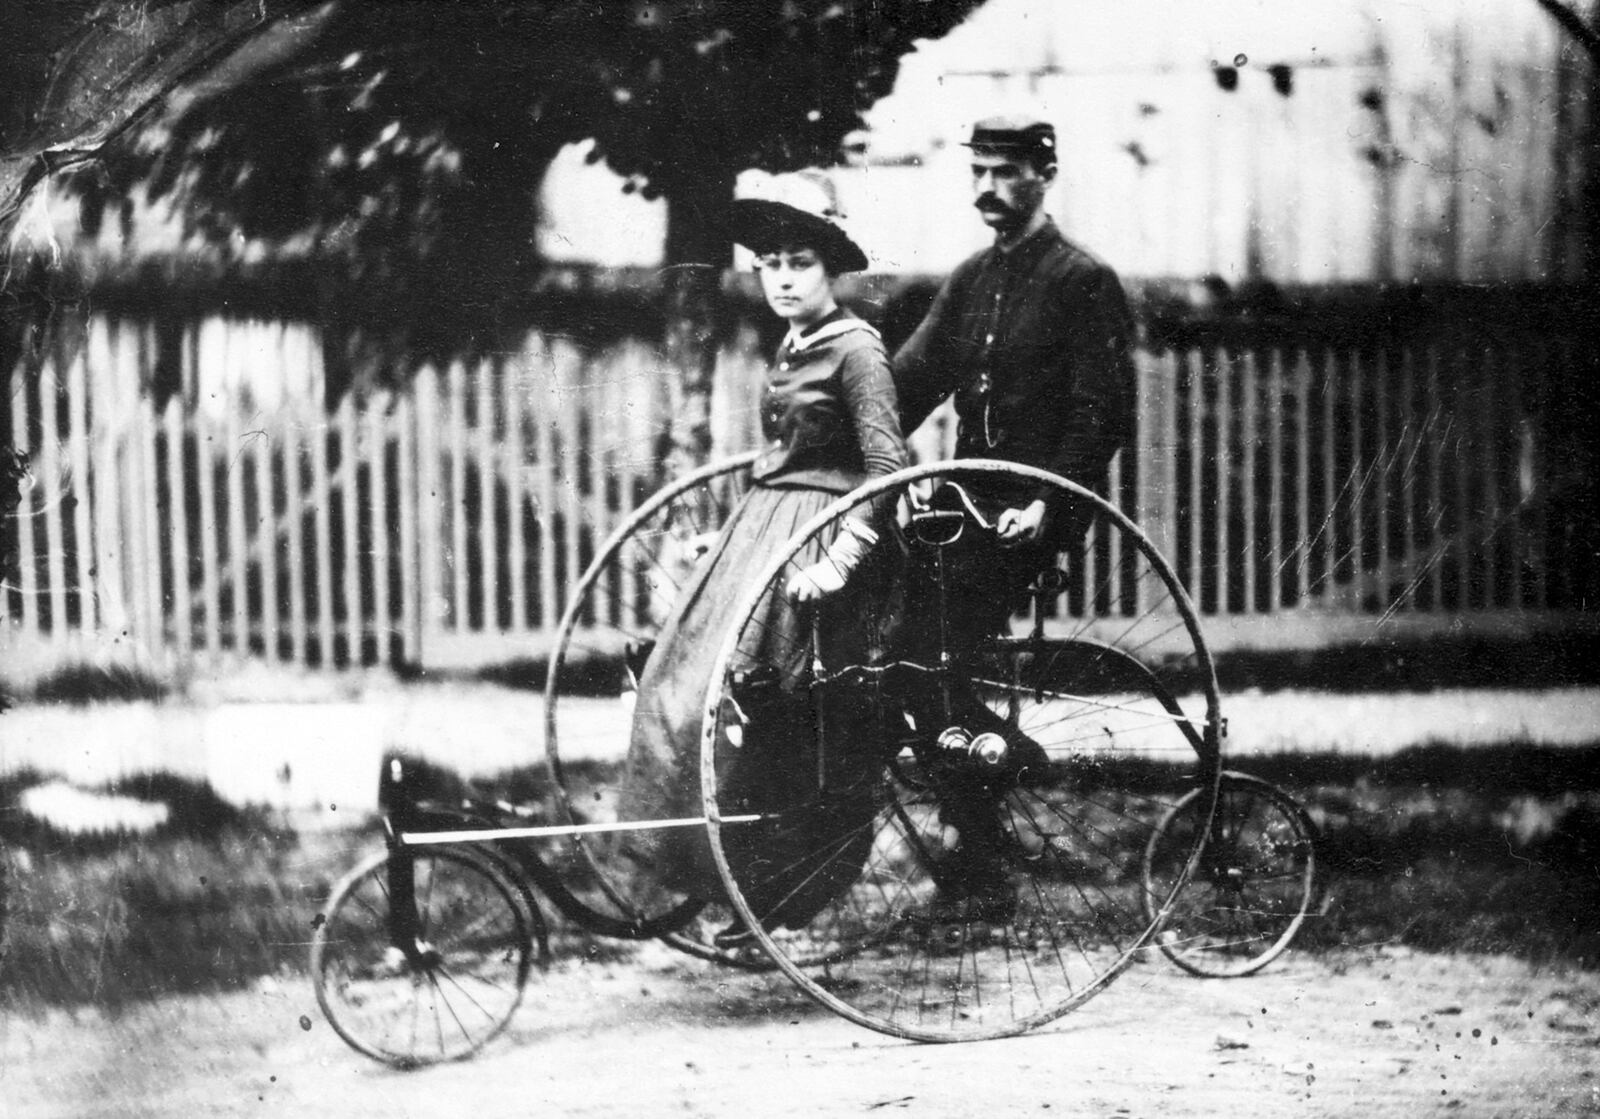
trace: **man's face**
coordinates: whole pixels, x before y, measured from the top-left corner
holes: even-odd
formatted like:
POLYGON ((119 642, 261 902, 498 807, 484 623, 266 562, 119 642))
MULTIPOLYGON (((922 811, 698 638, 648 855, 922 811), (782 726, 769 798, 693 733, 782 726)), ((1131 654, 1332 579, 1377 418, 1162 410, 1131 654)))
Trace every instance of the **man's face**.
POLYGON ((971 163, 974 203, 986 225, 1002 234, 1025 226, 1042 204, 1045 193, 1054 176, 1054 169, 1042 174, 1029 162, 1010 155, 974 150, 971 163))

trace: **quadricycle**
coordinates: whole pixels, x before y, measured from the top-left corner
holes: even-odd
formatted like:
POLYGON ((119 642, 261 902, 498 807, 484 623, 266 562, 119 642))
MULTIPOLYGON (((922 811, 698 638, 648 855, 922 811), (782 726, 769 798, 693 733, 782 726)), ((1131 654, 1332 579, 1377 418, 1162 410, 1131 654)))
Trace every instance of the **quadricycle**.
POLYGON ((753 453, 704 467, 655 492, 600 543, 571 589, 548 662, 543 733, 549 793, 530 805, 432 796, 405 758, 386 758, 380 783, 385 844, 338 882, 317 922, 310 962, 318 1002, 335 1031, 360 1053, 401 1068, 465 1058, 502 1033, 551 955, 550 918, 619 940, 658 940, 702 961, 748 971, 778 969, 820 1005, 862 1026, 905 1039, 946 1042, 1018 1035, 1072 1012, 1153 950, 1198 975, 1248 975, 1282 953, 1315 905, 1316 835, 1309 817, 1281 789, 1224 768, 1225 727, 1214 666, 1193 605, 1171 567, 1134 522, 1109 501, 1062 477, 1016 464, 970 459, 913 466, 843 495, 804 526, 763 570, 751 571, 700 702, 699 812, 672 818, 630 818, 621 796, 633 699, 679 588, 750 483, 753 453), (894 530, 873 555, 864 631, 875 636, 842 655, 816 635, 757 641, 765 607, 850 514, 892 506, 894 530), (1001 484, 1028 487, 1075 518, 1070 544, 1036 562, 1005 633, 954 624, 967 592, 962 575, 1003 559, 995 533, 968 494, 1001 484), (714 898, 677 891, 638 850, 640 835, 688 828, 705 838, 723 888, 714 898), (747 774, 782 772, 782 797, 747 774), (760 733, 782 719, 785 735, 760 733))

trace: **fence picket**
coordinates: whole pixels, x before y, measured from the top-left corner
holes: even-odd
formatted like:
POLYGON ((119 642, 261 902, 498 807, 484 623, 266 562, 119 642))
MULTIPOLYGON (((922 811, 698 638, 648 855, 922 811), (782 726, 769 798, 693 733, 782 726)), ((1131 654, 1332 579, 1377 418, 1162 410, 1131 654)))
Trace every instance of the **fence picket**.
POLYGON ((1205 418, 1205 382, 1203 357, 1199 349, 1191 349, 1187 355, 1189 391, 1188 396, 1187 434, 1189 451, 1188 492, 1187 508, 1189 535, 1186 562, 1182 569, 1190 596, 1198 603, 1202 600, 1204 563, 1202 526, 1204 522, 1203 489, 1204 464, 1203 433, 1205 418))
POLYGON ((399 515, 399 552, 398 559, 400 611, 401 618, 399 660, 403 665, 419 664, 422 645, 420 621, 423 600, 418 558, 418 506, 427 499, 418 486, 416 423, 411 393, 401 393, 398 398, 394 415, 397 443, 397 500, 399 515))
POLYGON ((298 407, 285 417, 280 432, 283 482, 283 523, 285 527, 288 594, 288 644, 290 662, 300 666, 307 665, 308 647, 306 608, 306 570, 308 559, 304 545, 303 518, 305 513, 302 488, 305 483, 301 466, 301 415, 298 407))
POLYGON ((524 412, 520 388, 523 368, 520 362, 508 362, 503 366, 500 384, 505 433, 504 442, 505 466, 503 479, 506 489, 507 527, 507 571, 509 587, 510 629, 523 632, 529 627, 523 509, 524 495, 524 475, 523 436, 524 412))
MULTIPOLYGON (((588 502, 583 519, 591 534, 595 546, 609 532, 606 492, 614 448, 603 437, 603 419, 612 414, 609 386, 612 377, 616 375, 616 362, 598 362, 588 366, 580 375, 580 391, 587 422, 588 440, 583 462, 588 502)), ((613 617, 612 588, 603 579, 595 588, 594 602, 597 620, 613 617)))
POLYGON ((559 394, 556 405, 560 438, 559 456, 552 468, 559 471, 559 498, 563 524, 562 543, 565 580, 556 584, 559 591, 563 586, 570 588, 582 572, 581 541, 583 513, 579 488, 585 450, 581 435, 580 401, 582 362, 574 346, 558 340, 553 347, 554 371, 559 394))
POLYGON ((1339 552, 1338 515, 1339 495, 1336 476, 1337 466, 1335 436, 1340 429, 1336 427, 1339 380, 1337 369, 1337 353, 1330 347, 1323 351, 1321 364, 1323 372, 1321 428, 1321 467, 1323 488, 1322 523, 1319 530, 1323 543, 1323 562, 1319 580, 1319 596, 1325 606, 1334 606, 1339 552))
POLYGON ((1500 601, 1498 550, 1503 537, 1502 533, 1499 483, 1501 455, 1496 429, 1497 421, 1504 417, 1498 398, 1496 374, 1502 365, 1493 346, 1482 352, 1479 370, 1479 391, 1471 395, 1478 409, 1477 425, 1480 448, 1475 458, 1478 465, 1482 495, 1474 507, 1482 513, 1480 522, 1483 527, 1479 546, 1482 590, 1482 600, 1475 605, 1493 609, 1500 601))
POLYGON ((231 593, 230 601, 231 637, 229 644, 236 654, 248 652, 251 633, 248 605, 249 572, 244 487, 249 452, 242 435, 242 427, 237 409, 229 408, 225 425, 224 452, 227 456, 225 466, 228 570, 231 593))
POLYGON ((1508 558, 1505 605, 1512 610, 1525 609, 1524 562, 1526 547, 1523 516, 1524 510, 1524 482, 1530 476, 1526 468, 1526 437, 1528 433, 1526 417, 1523 412, 1522 385, 1530 376, 1525 353, 1516 341, 1507 343, 1505 366, 1508 375, 1501 382, 1504 399, 1504 416, 1509 419, 1511 442, 1506 448, 1509 482, 1512 488, 1506 495, 1513 503, 1506 520, 1506 544, 1505 553, 1508 558))
POLYGON ((1360 575, 1365 569, 1363 560, 1365 547, 1364 512, 1371 474, 1367 469, 1369 460, 1363 455, 1365 427, 1362 409, 1362 385, 1364 374, 1364 364, 1359 352, 1352 352, 1349 359, 1349 379, 1348 392, 1350 455, 1351 460, 1348 473, 1347 530, 1348 545, 1341 558, 1348 557, 1352 576, 1348 584, 1355 601, 1360 602, 1360 575))
POLYGON ((86 361, 81 349, 72 359, 68 372, 68 447, 72 476, 75 574, 75 596, 78 608, 78 627, 85 633, 92 631, 97 624, 94 591, 94 540, 90 520, 94 502, 91 489, 90 447, 86 361))
POLYGON ((279 521, 273 465, 274 457, 281 454, 281 443, 275 442, 273 430, 279 426, 275 423, 267 430, 258 432, 252 440, 255 460, 256 515, 255 550, 259 557, 260 630, 263 644, 263 655, 269 662, 280 659, 279 638, 280 617, 277 590, 277 558, 279 521))
POLYGON ((166 450, 166 485, 169 506, 167 546, 171 561, 172 613, 172 639, 178 655, 186 658, 193 652, 192 607, 189 579, 189 551, 185 477, 185 428, 181 402, 176 395, 168 399, 163 415, 163 428, 166 450))
POLYGON ((346 392, 336 411, 336 432, 339 448, 335 480, 340 492, 341 531, 343 563, 342 570, 342 596, 346 657, 346 663, 353 667, 363 664, 363 605, 361 593, 363 582, 358 492, 360 465, 360 450, 355 418, 353 393, 346 392))
POLYGON ((449 629, 458 633, 467 631, 469 618, 468 597, 468 547, 465 494, 466 481, 465 418, 465 371, 460 362, 452 362, 447 373, 447 446, 450 476, 449 498, 445 506, 450 516, 451 549, 449 557, 453 595, 449 629))
POLYGON ((445 552, 445 540, 441 514, 446 507, 440 474, 439 417, 440 378, 433 365, 424 365, 415 377, 417 470, 415 492, 418 496, 416 557, 417 573, 416 593, 419 659, 430 634, 439 630, 443 605, 447 602, 445 579, 442 563, 445 552))
POLYGON ((1400 467, 1401 507, 1401 553, 1399 562, 1404 576, 1402 588, 1394 604, 1398 610, 1415 611, 1417 603, 1417 586, 1421 575, 1417 545, 1416 477, 1422 440, 1415 413, 1416 373, 1414 351, 1408 346, 1401 355, 1399 410, 1396 422, 1399 434, 1396 443, 1396 457, 1400 467))
POLYGON ((49 610, 48 632, 52 641, 59 642, 70 632, 65 622, 66 616, 65 560, 66 544, 62 516, 67 495, 58 419, 59 381, 59 358, 44 365, 38 385, 41 439, 38 451, 38 470, 46 547, 46 570, 49 610))
POLYGON ((1430 525, 1428 535, 1428 563, 1429 606, 1434 613, 1444 610, 1444 570, 1449 548, 1449 540, 1446 534, 1442 461, 1444 440, 1448 437, 1450 428, 1442 416, 1440 391, 1441 357, 1437 341, 1429 341, 1426 352, 1426 407, 1427 423, 1435 435, 1427 441, 1428 463, 1427 508, 1430 525))
MULTIPOLYGON (((14 513, 17 527, 18 549, 18 573, 17 594, 8 596, 17 602, 17 616, 20 620, 22 631, 37 639, 41 631, 38 594, 34 520, 39 500, 37 483, 24 490, 14 513)), ((12 402, 12 446, 30 454, 35 450, 29 435, 29 413, 25 359, 18 361, 8 387, 12 402)))
POLYGON ((218 546, 219 523, 215 483, 216 449, 215 437, 209 432, 210 423, 202 418, 196 437, 196 456, 199 504, 201 559, 201 592, 205 630, 205 644, 208 654, 215 656, 219 653, 221 644, 219 551, 218 546))
POLYGON ((533 416, 536 447, 535 495, 538 527, 539 623, 541 632, 548 636, 555 633, 561 616, 556 587, 557 552, 555 487, 557 466, 554 434, 559 421, 557 409, 560 398, 554 375, 553 363, 546 362, 537 390, 540 405, 533 416))
POLYGON ((1271 352, 1268 369, 1269 403, 1269 424, 1268 441, 1270 460, 1268 488, 1269 494, 1269 539, 1266 554, 1266 570, 1269 580, 1267 610, 1273 613, 1290 602, 1289 596, 1285 593, 1283 532, 1284 528, 1283 504, 1284 494, 1284 395, 1286 388, 1283 349, 1275 346, 1271 352))
POLYGON ((141 518, 143 529, 143 568, 147 623, 145 633, 151 654, 165 657, 167 646, 166 626, 167 614, 164 588, 159 479, 156 450, 157 418, 152 401, 140 395, 136 400, 140 484, 141 518))
POLYGON ((333 435, 325 413, 319 413, 311 433, 312 502, 316 541, 315 547, 318 663, 323 669, 337 664, 333 584, 334 549, 331 528, 332 520, 332 483, 329 475, 328 444, 333 435))
POLYGON ((480 626, 486 633, 499 631, 497 571, 499 560, 496 528, 497 454, 494 388, 497 368, 487 360, 482 360, 475 371, 476 415, 477 427, 475 445, 477 465, 479 555, 480 559, 480 626))
POLYGON ((1228 349, 1218 348, 1212 357, 1217 374, 1217 398, 1214 412, 1215 446, 1215 482, 1217 497, 1215 512, 1215 560, 1209 566, 1216 574, 1215 604, 1217 612, 1226 613, 1231 610, 1231 573, 1235 567, 1231 550, 1231 526, 1233 479, 1236 474, 1232 436, 1233 417, 1232 378, 1231 374, 1233 354, 1228 349))
POLYGON ((376 647, 376 658, 381 663, 389 663, 394 626, 390 608, 389 524, 387 492, 389 483, 388 460, 388 419, 393 401, 388 393, 370 401, 367 417, 368 433, 368 463, 370 519, 373 610, 372 625, 376 647))
MULTIPOLYGON (((1472 507, 1470 491, 1473 451, 1471 435, 1475 427, 1470 416, 1458 416, 1453 467, 1455 527, 1454 540, 1454 554, 1457 588, 1454 605, 1455 609, 1469 609, 1473 604, 1473 568, 1477 542, 1468 515, 1472 507)), ((1467 396, 1469 372, 1466 353, 1460 345, 1453 345, 1451 353, 1452 394, 1458 402, 1467 396)))
POLYGON ((1375 424, 1372 474, 1375 485, 1375 571, 1379 607, 1386 610, 1393 607, 1391 548, 1391 507, 1393 502, 1392 481, 1393 465, 1397 458, 1391 444, 1389 415, 1393 389, 1391 381, 1387 346, 1379 350, 1374 360, 1371 393, 1375 424))
POLYGON ((1312 378, 1311 357, 1308 349, 1299 349, 1296 354, 1295 369, 1295 441, 1296 451, 1295 474, 1296 497, 1295 501, 1296 523, 1294 602, 1302 607, 1310 605, 1312 594, 1311 578, 1310 495, 1310 398, 1312 378))
POLYGON ((1258 446, 1262 442, 1259 420, 1259 385, 1255 351, 1245 348, 1240 356, 1242 367, 1241 392, 1243 399, 1241 414, 1241 524, 1243 537, 1239 551, 1238 563, 1242 573, 1242 594, 1241 613, 1252 614, 1258 612, 1257 593, 1257 570, 1261 555, 1257 529, 1258 446))
POLYGON ((1519 424, 1518 455, 1518 545, 1514 554, 1522 558, 1526 575, 1517 579, 1522 596, 1514 605, 1541 610, 1549 607, 1546 577, 1546 534, 1548 527, 1544 512, 1547 503, 1542 499, 1543 459, 1542 441, 1534 421, 1538 402, 1546 397, 1546 379, 1547 341, 1535 337, 1522 353, 1520 365, 1528 380, 1528 384, 1516 386, 1519 424))

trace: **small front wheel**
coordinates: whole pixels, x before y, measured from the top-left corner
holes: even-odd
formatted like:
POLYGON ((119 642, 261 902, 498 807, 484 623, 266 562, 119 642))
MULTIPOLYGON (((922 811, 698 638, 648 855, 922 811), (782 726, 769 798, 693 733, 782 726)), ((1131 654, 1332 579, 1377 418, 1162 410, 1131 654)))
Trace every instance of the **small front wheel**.
MULTIPOLYGON (((1316 828, 1303 809, 1289 794, 1262 779, 1230 771, 1222 774, 1214 817, 1194 872, 1172 901, 1156 941, 1163 954, 1185 971, 1204 977, 1231 978, 1253 974, 1283 954, 1316 903, 1316 828)), ((1143 868, 1146 904, 1153 910, 1190 856, 1203 826, 1203 798, 1198 790, 1184 797, 1165 815, 1146 847, 1143 868)))
POLYGON ((534 957, 534 944, 547 945, 543 922, 529 900, 490 859, 465 848, 407 851, 415 921, 391 920, 391 895, 396 891, 390 852, 380 852, 366 858, 337 884, 317 923, 311 947, 311 969, 318 1003, 334 1030, 357 1051, 400 1069, 466 1058, 503 1032, 519 1005, 534 957))

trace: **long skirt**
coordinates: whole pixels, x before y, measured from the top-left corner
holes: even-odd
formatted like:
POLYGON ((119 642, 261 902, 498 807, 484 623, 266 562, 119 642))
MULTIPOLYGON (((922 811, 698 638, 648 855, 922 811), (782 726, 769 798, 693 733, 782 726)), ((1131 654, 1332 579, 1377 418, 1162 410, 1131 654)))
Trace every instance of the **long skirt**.
MULTIPOLYGON (((870 846, 872 750, 869 713, 859 704, 830 699, 823 710, 808 684, 814 656, 832 665, 869 661, 886 636, 880 621, 893 613, 878 599, 892 583, 876 556, 860 568, 844 590, 818 605, 796 606, 782 591, 789 576, 802 565, 818 560, 830 535, 824 532, 773 582, 743 631, 730 668, 752 679, 752 693, 717 700, 741 722, 740 741, 718 740, 719 804, 724 815, 743 810, 768 814, 769 823, 725 825, 720 834, 743 895, 770 925, 802 923, 854 880, 870 846), (818 766, 818 742, 830 742, 826 764, 818 766)), ((624 820, 683 819, 702 815, 701 742, 712 668, 754 580, 800 527, 839 495, 813 489, 756 487, 738 506, 674 604, 640 680, 620 809, 624 820)), ((725 895, 703 827, 636 832, 627 852, 665 885, 713 901, 725 895)))

